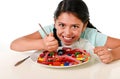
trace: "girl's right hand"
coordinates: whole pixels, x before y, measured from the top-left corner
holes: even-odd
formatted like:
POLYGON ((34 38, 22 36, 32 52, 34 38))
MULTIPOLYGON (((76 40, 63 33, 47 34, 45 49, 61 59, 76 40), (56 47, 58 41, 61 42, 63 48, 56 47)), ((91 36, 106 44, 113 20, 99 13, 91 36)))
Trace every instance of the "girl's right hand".
POLYGON ((43 39, 44 44, 43 42, 44 46, 43 44, 43 49, 49 51, 54 51, 58 49, 58 41, 54 38, 53 33, 51 33, 43 39))

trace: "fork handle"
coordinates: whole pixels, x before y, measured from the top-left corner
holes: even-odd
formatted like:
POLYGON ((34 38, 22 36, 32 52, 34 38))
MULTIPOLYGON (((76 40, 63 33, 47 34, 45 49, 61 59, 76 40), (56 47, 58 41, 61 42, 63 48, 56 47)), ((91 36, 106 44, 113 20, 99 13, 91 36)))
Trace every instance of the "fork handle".
POLYGON ((29 56, 17 62, 14 66, 18 66, 19 65, 29 58, 31 57, 29 56))

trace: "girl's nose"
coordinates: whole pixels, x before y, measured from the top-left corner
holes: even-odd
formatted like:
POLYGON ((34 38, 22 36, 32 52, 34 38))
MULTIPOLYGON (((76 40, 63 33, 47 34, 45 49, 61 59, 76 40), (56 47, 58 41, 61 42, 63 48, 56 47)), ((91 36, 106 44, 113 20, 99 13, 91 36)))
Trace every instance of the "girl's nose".
POLYGON ((64 29, 66 30, 64 31, 66 36, 70 36, 71 35, 71 31, 70 28, 66 28, 68 29, 64 29))

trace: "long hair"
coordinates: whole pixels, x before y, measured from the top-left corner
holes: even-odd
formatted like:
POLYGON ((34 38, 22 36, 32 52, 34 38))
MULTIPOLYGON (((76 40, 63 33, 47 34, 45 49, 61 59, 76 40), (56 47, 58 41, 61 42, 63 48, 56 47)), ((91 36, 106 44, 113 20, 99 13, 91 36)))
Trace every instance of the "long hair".
POLYGON ((89 18, 89 13, 88 8, 84 1, 82 0, 62 0, 58 5, 58 6, 55 12, 54 13, 54 18, 57 19, 60 15, 61 13, 66 12, 71 13, 77 17, 78 18, 84 23, 88 22, 88 23, 87 27, 96 29, 96 27, 95 27, 90 23, 89 18))
MULTIPOLYGON (((88 22, 87 27, 97 29, 97 28, 92 25, 89 20, 90 20, 89 15, 88 7, 87 6, 83 0, 62 0, 58 5, 58 6, 55 12, 54 13, 54 18, 57 19, 60 15, 60 14, 64 12, 71 13, 79 19, 85 24, 87 22, 88 22)), ((60 47, 61 45, 60 41, 56 34, 56 30, 57 31, 55 28, 53 30, 54 36, 58 41, 60 47)))

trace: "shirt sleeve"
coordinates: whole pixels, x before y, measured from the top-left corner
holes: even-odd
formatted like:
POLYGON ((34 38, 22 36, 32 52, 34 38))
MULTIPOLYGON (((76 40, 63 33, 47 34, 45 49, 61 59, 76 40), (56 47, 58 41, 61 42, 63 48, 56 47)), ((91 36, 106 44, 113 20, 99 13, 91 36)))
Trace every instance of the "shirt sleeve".
MULTIPOLYGON (((43 28, 46 32, 48 34, 52 32, 53 32, 54 25, 52 24, 53 25, 48 25, 43 27, 43 28)), ((41 28, 38 30, 42 38, 44 38, 46 35, 42 29, 41 28)))
POLYGON ((85 38, 85 39, 89 40, 90 43, 95 46, 104 46, 106 42, 107 38, 107 36, 99 32, 95 29, 91 28, 86 28, 86 30, 81 34, 81 38, 85 38))

